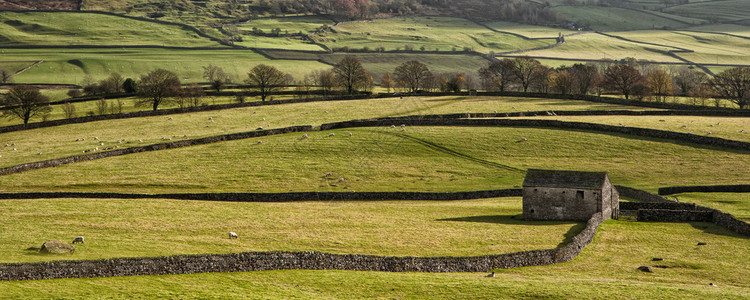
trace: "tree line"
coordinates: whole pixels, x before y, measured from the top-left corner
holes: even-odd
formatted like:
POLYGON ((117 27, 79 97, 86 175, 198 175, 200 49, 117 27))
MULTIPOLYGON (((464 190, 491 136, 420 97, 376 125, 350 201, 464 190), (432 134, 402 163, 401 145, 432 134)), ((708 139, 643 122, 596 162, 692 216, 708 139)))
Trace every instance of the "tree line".
MULTIPOLYGON (((725 70, 711 77, 704 73, 685 66, 664 70, 652 64, 643 64, 633 59, 598 63, 578 64, 554 68, 541 64, 538 60, 528 57, 495 59, 477 70, 478 81, 474 75, 457 72, 432 72, 426 64, 416 60, 406 61, 380 77, 380 87, 390 94, 393 89, 396 93, 445 92, 457 92, 476 89, 479 84, 484 91, 518 91, 548 94, 581 95, 612 93, 621 95, 628 99, 648 100, 666 103, 670 97, 687 97, 696 105, 706 105, 707 99, 714 99, 717 107, 722 99, 734 103, 741 109, 750 108, 750 67, 736 67, 725 70)), ((232 83, 232 77, 220 67, 213 65, 203 66, 203 78, 208 81, 208 86, 204 87, 195 83, 183 85, 176 73, 162 69, 156 69, 140 76, 138 80, 123 77, 117 73, 97 82, 87 78, 82 90, 74 89, 67 92, 70 97, 89 96, 104 96, 123 93, 137 95, 136 106, 147 107, 156 110, 161 106, 168 103, 184 107, 201 105, 207 88, 220 91, 232 83)), ((371 93, 375 85, 373 76, 364 67, 358 57, 349 55, 344 57, 330 69, 312 71, 296 82, 292 76, 266 64, 256 65, 250 70, 243 82, 260 96, 262 101, 281 89, 293 87, 299 96, 309 94, 314 90, 325 95, 336 93, 352 94, 371 93)), ((3 116, 20 118, 26 125, 31 118, 45 116, 50 112, 49 99, 33 86, 16 85, 0 98, 0 103, 4 108, 3 116)), ((74 107, 67 102, 63 107, 66 118, 75 116, 74 107)), ((122 103, 111 103, 110 113, 122 112, 122 103)), ((97 105, 101 114, 106 113, 106 102, 102 99, 97 105)), ((244 102, 244 93, 235 93, 237 102, 244 102)))

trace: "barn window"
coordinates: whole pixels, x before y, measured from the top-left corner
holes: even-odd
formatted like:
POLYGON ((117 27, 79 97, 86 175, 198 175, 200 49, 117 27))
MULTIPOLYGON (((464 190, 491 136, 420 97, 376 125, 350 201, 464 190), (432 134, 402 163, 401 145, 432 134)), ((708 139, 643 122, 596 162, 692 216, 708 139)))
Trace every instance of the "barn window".
POLYGON ((577 191, 576 194, 576 199, 579 200, 583 200, 584 198, 584 191, 577 191))

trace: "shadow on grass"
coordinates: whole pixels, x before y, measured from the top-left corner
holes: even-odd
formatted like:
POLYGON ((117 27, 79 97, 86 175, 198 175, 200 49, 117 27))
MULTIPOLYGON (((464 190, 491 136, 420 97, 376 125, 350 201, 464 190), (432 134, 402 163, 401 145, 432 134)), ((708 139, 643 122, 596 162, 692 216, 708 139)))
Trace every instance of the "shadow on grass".
POLYGON ((564 239, 557 247, 560 247, 572 241, 573 237, 583 230, 586 226, 586 222, 555 221, 524 221, 522 214, 516 215, 497 215, 475 216, 453 218, 439 219, 436 221, 447 221, 468 222, 489 223, 496 224, 517 225, 542 226, 569 224, 573 226, 563 235, 564 239))
POLYGON ((725 228, 711 223, 701 222, 690 222, 689 224, 694 228, 701 230, 705 233, 711 234, 731 237, 745 239, 750 239, 750 237, 731 231, 725 228))

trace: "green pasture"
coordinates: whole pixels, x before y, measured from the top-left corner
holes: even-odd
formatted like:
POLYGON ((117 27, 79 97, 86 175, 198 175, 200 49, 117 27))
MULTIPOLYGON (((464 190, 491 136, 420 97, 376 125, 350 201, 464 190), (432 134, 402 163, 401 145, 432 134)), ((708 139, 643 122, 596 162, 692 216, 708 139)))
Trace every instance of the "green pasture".
MULTIPOLYGON (((70 279, 0 282, 4 297, 13 298, 56 298, 101 297, 121 299, 144 298, 342 298, 414 299, 435 298, 445 299, 550 298, 585 299, 602 297, 640 299, 679 299, 694 298, 717 299, 744 299, 750 296, 750 287, 746 279, 750 271, 746 259, 750 254, 750 241, 709 223, 646 223, 609 220, 601 225, 593 241, 571 262, 550 266, 530 267, 496 271, 494 279, 485 277, 486 273, 400 273, 378 272, 289 270, 234 273, 214 273, 164 276, 137 276, 85 279, 70 279), (662 265, 668 268, 654 268, 654 273, 643 273, 635 269, 643 265, 662 265), (658 262, 651 261, 653 257, 664 258, 658 262), (706 246, 695 246, 699 242, 706 242, 706 246)), ((215 242, 206 240, 207 245, 245 243, 242 235, 239 240, 230 241, 220 238, 215 242)), ((78 249, 88 251, 101 241, 87 238, 87 244, 78 249)), ((387 210, 386 214, 395 216, 403 214, 392 209, 395 203, 384 203, 387 210)), ((461 226, 511 227, 503 223, 460 225, 461 226)), ((209 239, 224 233, 225 228, 217 228, 216 233, 211 232, 209 239)), ((447 203, 438 203, 434 207, 455 207, 447 203)), ((485 203, 504 200, 483 200, 469 203, 485 203)), ((433 209, 426 209, 425 217, 433 215, 433 209)), ((543 228, 521 230, 543 230, 549 226, 539 226, 543 228)), ((383 215, 375 209, 375 218, 383 215)), ((422 215, 414 214, 414 219, 422 219, 422 215)), ((225 224, 231 222, 221 218, 220 223, 225 224)), ((166 235, 159 240, 172 240, 166 235)), ((407 208, 414 205, 402 202, 407 208)), ((314 208, 325 204, 313 204, 314 208)), ((344 212, 349 217, 353 212, 344 212)), ((155 226, 162 226, 157 220, 155 226)), ((367 220, 372 216, 362 216, 367 220)), ((420 249, 429 251, 431 247, 420 249)))
POLYGON ((0 263, 45 261, 63 259, 89 259, 257 251, 318 251, 343 254, 364 254, 394 256, 471 256, 553 248, 571 238, 582 229, 583 224, 550 221, 526 222, 521 219, 522 206, 520 197, 457 201, 393 201, 242 203, 154 199, 144 200, 95 199, 50 199, 2 201, 0 211, 7 217, 1 222, 6 233, 2 235, 0 263), (86 236, 86 244, 78 247, 74 254, 66 256, 49 256, 32 253, 25 248, 41 246, 38 242, 53 239, 71 240, 78 235, 86 236), (240 239, 228 239, 228 231, 236 232, 240 239), (49 221, 43 224, 33 224, 39 217, 49 221))
MULTIPOLYGON (((395 53, 384 53, 380 54, 372 53, 365 54, 349 53, 335 53, 333 54, 321 55, 320 57, 325 63, 335 64, 348 55, 352 55, 356 57, 361 61, 364 68, 372 75, 375 82, 379 83, 382 77, 386 73, 390 73, 393 77, 395 82, 394 69, 407 61, 416 60, 421 62, 428 66, 430 71, 440 73, 452 73, 459 72, 476 77, 478 70, 488 65, 489 61, 481 56, 445 54, 395 53)), ((478 79, 475 78, 475 84, 479 84, 478 79)))
POLYGON ((312 33, 319 28, 325 25, 331 26, 335 24, 335 22, 328 18, 320 16, 299 16, 295 17, 273 18, 260 18, 239 24, 238 28, 247 31, 252 31, 253 28, 257 28, 264 31, 265 33, 269 33, 273 30, 279 28, 282 34, 293 34, 301 32, 304 34, 312 33))
POLYGON ((97 80, 104 79, 114 72, 120 73, 124 77, 136 78, 154 69, 163 68, 178 74, 184 83, 197 82, 204 82, 202 66, 213 64, 221 67, 236 80, 244 80, 251 68, 258 64, 269 64, 300 79, 311 70, 329 68, 327 65, 314 61, 271 60, 251 50, 181 50, 175 49, 124 48, 120 49, 3 49, 0 55, 0 64, 44 60, 44 62, 14 77, 14 83, 57 83, 80 84, 86 74, 97 80))
MULTIPOLYGON (((259 127, 268 128, 278 128, 299 125, 319 125, 325 123, 380 117, 426 114, 442 114, 466 112, 486 112, 539 111, 560 109, 578 110, 639 109, 631 107, 578 101, 536 98, 494 97, 459 97, 412 97, 302 103, 241 108, 151 117, 101 121, 44 128, 0 134, 0 167, 42 160, 83 154, 83 151, 96 148, 140 146, 164 142, 161 138, 178 140, 184 137, 195 138, 240 132, 252 131, 259 127), (13 143, 17 145, 12 147, 1 147, 13 143), (74 142, 78 138, 86 141, 74 142)), ((90 110, 97 111, 96 101, 74 104, 79 116, 84 115, 90 110)), ((125 111, 144 109, 133 107, 132 100, 123 100, 125 111)), ((61 115, 61 108, 56 106, 52 114, 61 115)), ((215 100, 205 99, 209 103, 215 100)))
POLYGON ((0 12, 0 46, 35 45, 44 46, 53 45, 58 46, 79 45, 126 45, 130 46, 139 45, 169 46, 176 47, 224 47, 218 43, 200 36, 194 31, 175 25, 168 25, 108 15, 91 13, 57 12, 7 12, 0 12))
POLYGON ((450 51, 454 50, 461 51, 466 47, 485 53, 492 51, 497 52, 505 52, 547 46, 555 43, 555 40, 528 40, 513 35, 495 32, 469 20, 461 18, 443 17, 408 17, 402 18, 379 19, 364 21, 357 21, 341 23, 333 27, 336 32, 329 32, 313 35, 315 40, 331 48, 348 47, 354 49, 361 49, 365 46, 374 51, 379 47, 383 47, 387 50, 405 50, 406 45, 412 46, 415 52, 421 51, 420 47, 424 46, 426 51, 450 51))
POLYGON ((708 1, 696 3, 692 3, 671 7, 664 10, 665 12, 694 18, 698 18, 708 20, 715 22, 728 22, 747 19, 750 14, 750 1, 746 0, 728 0, 724 1, 708 1))
POLYGON ((699 26, 688 28, 691 30, 699 31, 712 32, 726 33, 745 37, 750 38, 750 27, 736 24, 712 24, 710 25, 699 26))
MULTIPOLYGON (((531 168, 567 169, 591 171, 608 171, 614 183, 652 190, 662 186, 681 185, 702 185, 723 183, 744 184, 750 183, 745 173, 735 171, 750 168, 746 152, 726 150, 671 141, 602 133, 548 129, 493 127, 407 127, 404 132, 396 123, 396 128, 357 128, 307 133, 310 138, 303 138, 301 133, 295 133, 153 152, 134 154, 25 172, 0 177, 0 183, 6 191, 81 191, 147 193, 198 192, 377 191, 423 191, 442 192, 510 188, 520 186, 524 173, 507 168, 525 170, 531 168)), ((76 145, 72 140, 65 144, 76 145)))
POLYGON ((750 194, 746 193, 682 193, 668 196, 668 197, 677 196, 680 202, 686 202, 695 203, 698 205, 714 208, 733 215, 737 218, 746 222, 750 222, 750 194))
POLYGON ((561 14, 568 20, 575 22, 580 25, 589 27, 595 30, 603 30, 607 31, 620 30, 654 29, 671 28, 680 28, 690 26, 684 20, 676 21, 673 16, 660 16, 636 10, 614 7, 592 6, 559 6, 551 8, 551 11, 561 14))
POLYGON ((682 62, 672 57, 667 55, 667 51, 676 49, 669 47, 664 47, 648 45, 621 40, 616 38, 594 33, 588 33, 579 35, 566 37, 566 43, 554 48, 526 52, 513 55, 520 56, 545 57, 575 59, 604 59, 617 60, 628 57, 632 57, 641 60, 648 60, 656 62, 682 62))
POLYGON ((489 27, 496 30, 514 33, 530 38, 557 38, 560 33, 564 35, 575 33, 577 33, 577 31, 561 28, 556 28, 541 26, 518 23, 502 21, 491 21, 483 24, 489 27))
POLYGON ((692 116, 562 116, 560 117, 535 117, 533 118, 552 119, 556 119, 566 121, 574 121, 612 125, 622 125, 632 127, 648 128, 685 133, 690 133, 705 136, 717 137, 726 139, 750 142, 750 118, 742 117, 714 117, 692 116))
POLYGON ((633 40, 647 42, 655 42, 669 46, 689 49, 695 51, 691 53, 678 53, 678 55, 684 58, 697 63, 724 64, 748 64, 747 58, 750 54, 750 39, 718 34, 681 31, 672 31, 656 30, 654 31, 639 31, 619 32, 614 34, 633 40))
POLYGON ((294 50, 311 51, 323 51, 324 49, 317 45, 304 40, 298 37, 273 37, 257 36, 244 33, 242 42, 235 42, 235 45, 251 48, 272 49, 294 50))

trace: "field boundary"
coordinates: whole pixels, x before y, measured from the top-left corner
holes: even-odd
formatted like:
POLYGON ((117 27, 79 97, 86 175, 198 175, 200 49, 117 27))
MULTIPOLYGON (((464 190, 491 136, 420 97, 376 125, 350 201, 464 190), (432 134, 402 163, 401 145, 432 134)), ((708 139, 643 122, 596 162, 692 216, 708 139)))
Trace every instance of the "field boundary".
MULTIPOLYGON (((319 131, 347 128, 395 126, 401 124, 405 126, 467 126, 490 127, 522 127, 545 128, 556 130, 579 130, 619 134, 686 142, 699 145, 710 146, 743 151, 750 151, 750 142, 745 142, 714 137, 701 136, 693 134, 645 128, 618 126, 593 123, 552 120, 520 119, 464 119, 460 117, 471 117, 471 114, 454 114, 450 115, 434 115, 430 117, 418 116, 347 121, 322 124, 319 131)), ((308 131, 313 131, 313 127, 309 125, 236 133, 165 143, 118 149, 89 154, 79 155, 22 164, 0 168, 0 176, 67 164, 149 151, 165 150, 205 144, 293 132, 308 131)), ((515 171, 523 171, 508 166, 493 164, 493 166, 515 171)), ((474 114, 482 117, 486 114, 474 114)))
MULTIPOLYGON (((0 128, 1 133, 73 124, 107 120, 147 117, 208 111, 260 106, 330 101, 361 100, 395 97, 392 94, 382 93, 375 95, 365 94, 341 96, 343 95, 302 99, 259 101, 202 106, 183 108, 173 108, 154 111, 143 111, 72 118, 5 126, 0 128)), ((745 110, 666 103, 648 102, 596 96, 551 94, 512 92, 480 92, 475 95, 480 96, 516 97, 531 98, 542 98, 566 100, 573 100, 629 106, 663 109, 670 109, 663 115, 678 115, 750 117, 750 110, 745 110)), ((468 92, 461 93, 425 93, 412 95, 408 93, 402 96, 436 97, 441 96, 470 96, 468 92)), ((67 101, 75 102, 95 101, 101 99, 115 99, 133 96, 129 94, 123 94, 114 96, 88 97, 84 99, 75 99, 67 101)), ((505 113, 497 113, 495 117, 514 116, 535 112, 507 112, 505 113)), ((53 105, 64 104, 66 100, 50 103, 53 105)), ((244 92, 243 95, 253 95, 244 92)), ((482 115, 491 116, 486 113, 482 115)), ((619 113, 625 110, 618 110, 619 113)))
POLYGON ((35 263, 18 263, 0 264, 0 280, 8 281, 70 278, 112 277, 117 276, 187 274, 213 272, 241 272, 271 270, 303 269, 312 270, 341 270, 393 272, 486 272, 496 269, 505 269, 529 266, 539 266, 565 262, 572 260, 592 241, 598 227, 603 221, 600 213, 595 213, 587 222, 585 227, 571 239, 569 243, 557 248, 525 251, 495 255, 460 257, 404 257, 344 254, 333 254, 318 252, 289 252, 281 251, 257 252, 205 255, 188 255, 157 257, 119 258, 114 259, 59 261, 35 263))
POLYGON ((750 193, 750 185, 747 184, 743 185, 720 185, 698 186, 681 186, 663 187, 658 189, 659 195, 669 195, 681 193, 695 192, 696 193, 717 193, 721 192, 726 193, 750 193))
POLYGON ((500 190, 468 191, 464 192, 299 192, 277 193, 187 193, 153 194, 115 193, 56 192, 22 193, 0 193, 0 199, 6 200, 15 199, 59 199, 63 198, 116 199, 161 199, 236 202, 290 202, 313 201, 388 201, 393 200, 402 201, 406 200, 423 201, 446 201, 510 197, 522 197, 522 189, 502 189, 500 190))

